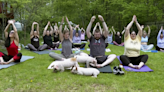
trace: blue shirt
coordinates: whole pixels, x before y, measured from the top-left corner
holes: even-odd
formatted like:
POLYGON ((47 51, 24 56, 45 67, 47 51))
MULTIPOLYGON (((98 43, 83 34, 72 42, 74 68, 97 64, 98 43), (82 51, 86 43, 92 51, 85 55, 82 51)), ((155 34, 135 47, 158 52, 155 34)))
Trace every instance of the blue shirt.
POLYGON ((146 42, 147 44, 148 40, 148 36, 145 37, 145 39, 142 35, 141 42, 146 42))

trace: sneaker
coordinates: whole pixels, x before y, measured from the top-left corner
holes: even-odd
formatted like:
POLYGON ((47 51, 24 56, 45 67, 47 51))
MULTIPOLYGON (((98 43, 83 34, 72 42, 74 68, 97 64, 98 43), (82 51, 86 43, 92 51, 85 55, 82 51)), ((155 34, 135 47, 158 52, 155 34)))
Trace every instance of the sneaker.
POLYGON ((120 66, 118 66, 119 73, 120 75, 124 75, 124 70, 123 72, 120 66))
POLYGON ((116 75, 119 75, 120 73, 118 67, 119 66, 115 66, 113 69, 113 73, 116 75))
POLYGON ((113 73, 116 75, 124 75, 124 71, 122 71, 121 67, 117 66, 116 65, 113 69, 113 73))

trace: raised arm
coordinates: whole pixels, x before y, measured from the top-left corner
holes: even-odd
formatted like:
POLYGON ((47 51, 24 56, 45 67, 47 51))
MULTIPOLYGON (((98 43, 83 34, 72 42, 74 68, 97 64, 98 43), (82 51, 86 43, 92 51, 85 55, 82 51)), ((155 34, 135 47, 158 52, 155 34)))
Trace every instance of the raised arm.
POLYGON ((82 27, 81 30, 82 31, 84 32, 85 35, 85 31, 82 27))
POLYGON ((79 27, 78 32, 79 37, 81 37, 81 31, 79 27))
POLYGON ((102 29, 99 22, 98 21, 98 25, 101 35, 103 33, 102 29))
POLYGON ((127 25, 128 26, 124 28, 125 32, 124 38, 125 37, 126 38, 130 33, 130 31, 129 31, 132 26, 134 22, 135 16, 133 16, 132 21, 127 25))
POLYGON ((98 15, 99 20, 102 22, 104 33, 103 34, 105 38, 107 37, 108 33, 108 28, 105 21, 104 22, 104 18, 100 15, 98 15))
POLYGON ((54 30, 52 26, 51 25, 50 23, 50 30, 51 28, 50 33, 52 37, 53 34, 53 30, 54 30))
POLYGON ((150 37, 151 30, 149 25, 148 27, 147 25, 148 29, 148 37, 150 37))
POLYGON ((30 36, 31 40, 34 36, 34 21, 31 28, 30 36))
POLYGON ((138 31, 138 32, 137 36, 138 34, 141 38, 142 36, 142 28, 138 22, 137 19, 138 18, 134 15, 135 16, 135 20, 138 31))
POLYGON ((116 32, 113 26, 112 25, 112 29, 114 33, 115 36, 116 32))
POLYGON ((19 38, 16 27, 14 24, 15 22, 15 20, 11 20, 11 24, 12 24, 15 35, 15 39, 17 42, 17 46, 19 43, 19 38))
POLYGON ((97 17, 93 16, 92 17, 89 24, 88 25, 86 30, 88 39, 92 38, 91 37, 91 32, 90 32, 92 25, 96 18, 97 17))
POLYGON ((48 27, 50 24, 49 20, 45 28, 44 29, 43 34, 43 38, 46 34, 46 30, 47 32, 48 27))
POLYGON ((62 28, 64 22, 64 18, 63 16, 59 29, 59 33, 60 41, 62 42, 63 41, 63 37, 62 28))
POLYGON ((121 34, 123 35, 125 33, 125 29, 124 29, 121 34))
POLYGON ((98 21, 94 27, 92 34, 94 34, 96 29, 98 25, 98 21))
POLYGON ((5 38, 9 37, 8 36, 8 29, 11 24, 12 23, 8 23, 8 24, 5 29, 4 31, 5 35, 5 38))
POLYGON ((70 31, 70 39, 73 39, 73 30, 71 24, 70 24, 68 19, 66 15, 66 20, 68 24, 70 31))
POLYGON ((37 27, 37 33, 39 39, 39 25, 36 21, 37 27))
POLYGON ((75 36, 76 32, 75 28, 74 30, 73 28, 73 38, 75 36))
POLYGON ((110 28, 109 33, 111 32, 111 33, 113 37, 113 32, 110 28))
POLYGON ((157 40, 160 39, 161 32, 163 31, 163 26, 161 26, 161 28, 158 34, 157 39, 157 40))

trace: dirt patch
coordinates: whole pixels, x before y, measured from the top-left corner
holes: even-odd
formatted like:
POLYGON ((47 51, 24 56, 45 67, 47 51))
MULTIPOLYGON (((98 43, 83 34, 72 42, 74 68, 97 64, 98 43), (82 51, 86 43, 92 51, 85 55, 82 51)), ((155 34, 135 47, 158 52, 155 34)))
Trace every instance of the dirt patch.
POLYGON ((7 92, 14 92, 14 89, 12 88, 8 88, 4 91, 7 92))

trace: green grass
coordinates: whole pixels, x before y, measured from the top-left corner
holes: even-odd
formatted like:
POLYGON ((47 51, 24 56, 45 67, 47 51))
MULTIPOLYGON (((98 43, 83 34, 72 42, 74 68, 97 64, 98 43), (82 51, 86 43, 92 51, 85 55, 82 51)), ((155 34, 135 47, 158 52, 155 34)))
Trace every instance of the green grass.
MULTIPOLYGON (((29 51, 25 50, 21 50, 24 56, 25 55, 31 56, 35 56, 35 58, 16 65, 12 66, 9 68, 0 70, 0 92, 162 92, 164 89, 164 70, 163 72, 164 66, 163 62, 164 60, 164 53, 161 52, 157 53, 147 53, 141 52, 141 54, 148 54, 149 56, 148 62, 146 63, 150 68, 154 70, 154 72, 129 72, 125 71, 125 75, 121 76, 115 75, 111 73, 102 73, 98 75, 98 78, 93 78, 90 76, 86 76, 71 74, 68 70, 64 72, 53 73, 52 70, 48 70, 47 68, 53 60, 54 59, 50 58, 48 54, 43 55, 39 55, 29 51)), ((109 48, 113 51, 105 54, 107 55, 111 54, 122 55, 124 51, 124 48, 119 46, 109 45, 109 48)), ((109 65, 113 68, 114 66, 119 65, 119 61, 116 59, 109 65)), ((89 52, 85 50, 84 52, 89 53, 89 52)), ((60 53, 60 50, 55 52, 60 53)), ((83 66, 85 65, 81 64, 79 65, 83 66)))

